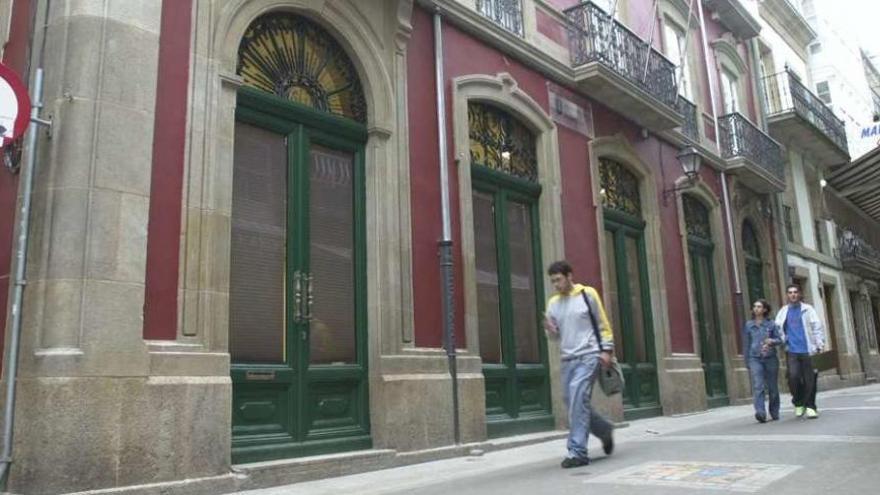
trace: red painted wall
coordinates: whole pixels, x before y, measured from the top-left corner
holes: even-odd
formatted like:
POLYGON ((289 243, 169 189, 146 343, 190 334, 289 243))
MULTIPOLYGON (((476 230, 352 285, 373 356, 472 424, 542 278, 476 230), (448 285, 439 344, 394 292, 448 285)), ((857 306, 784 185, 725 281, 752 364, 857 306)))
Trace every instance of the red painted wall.
POLYGON ((536 9, 536 22, 538 31, 550 39, 562 46, 568 46, 568 35, 564 26, 559 23, 555 18, 545 12, 544 10, 536 9))
MULTIPOLYGON (((417 346, 440 347, 442 339, 440 284, 436 244, 441 232, 437 159, 438 148, 433 73, 433 34, 430 14, 418 7, 413 14, 413 34, 408 50, 408 101, 410 116, 410 145, 413 221, 415 342, 417 346)), ((562 126, 557 126, 562 177, 562 212, 564 225, 566 258, 573 264, 578 279, 601 288, 601 261, 598 255, 598 229, 588 165, 590 158, 587 138, 562 126)), ((510 73, 521 88, 546 110, 548 105, 547 78, 448 24, 444 23, 445 70, 449 125, 448 132, 452 137, 451 79, 462 75, 510 73)), ((663 244, 673 352, 693 352, 695 348, 690 320, 690 309, 675 201, 671 201, 668 207, 661 207, 663 244)), ((596 136, 624 135, 633 145, 643 162, 658 168, 657 176, 663 178, 656 191, 660 198, 664 187, 671 187, 682 173, 677 158, 678 149, 655 137, 641 138, 639 127, 587 97, 557 86, 556 90, 580 104, 592 105, 596 136)), ((463 317, 462 304, 460 236, 457 175, 454 165, 450 170, 454 241, 456 245, 456 325, 460 332, 463 317)), ((707 168, 703 172, 710 183, 717 189, 717 176, 707 168)), ((450 137, 449 154, 454 152, 450 137)))
POLYGON ((572 7, 581 3, 581 0, 548 0, 547 4, 548 3, 554 6, 560 10, 564 10, 568 8, 572 7))
MULTIPOLYGON (((593 187, 589 166, 590 160, 588 138, 559 124, 557 128, 562 179, 561 190, 562 212, 565 241, 565 257, 572 265, 577 280, 595 287, 601 291, 602 287, 601 272, 602 268, 599 254, 598 227, 592 193, 593 187)), ((558 94, 583 107, 595 106, 595 103, 573 91, 554 85, 553 89, 558 94)))
MULTIPOLYGON (((11 263, 14 251, 13 240, 17 201, 18 175, 14 175, 4 166, 0 166, 0 316, 0 367, 2 364, 11 274, 11 263)), ((2 62, 18 74, 25 85, 29 86, 29 63, 30 49, 29 40, 33 24, 33 13, 36 3, 31 0, 15 0, 12 5, 9 39, 4 48, 2 62)))
POLYGON ((177 328, 178 287, 182 194, 187 120, 192 0, 163 0, 161 23, 153 149, 153 156, 147 244, 143 338, 172 340, 176 338, 177 328))
MULTIPOLYGON (((413 30, 408 46, 407 71, 410 153, 412 224, 414 323, 415 345, 426 347, 440 347, 442 342, 441 280, 438 259, 438 242, 442 235, 438 157, 439 149, 437 136, 435 68, 433 58, 433 33, 431 16, 419 7, 413 10, 412 22, 413 30)), ((458 328, 461 319, 455 322, 458 328)))

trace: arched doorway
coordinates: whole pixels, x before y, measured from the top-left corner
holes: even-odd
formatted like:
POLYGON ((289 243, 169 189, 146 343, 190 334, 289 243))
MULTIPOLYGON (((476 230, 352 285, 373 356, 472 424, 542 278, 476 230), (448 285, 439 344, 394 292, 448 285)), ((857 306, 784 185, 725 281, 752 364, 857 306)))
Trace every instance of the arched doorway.
POLYGON ((468 104, 468 122, 471 171, 479 343, 486 389, 487 432, 491 436, 553 428, 546 343, 541 328, 543 294, 538 205, 541 189, 538 183, 536 141, 532 131, 510 114, 494 105, 473 101, 468 104))
POLYGON ((729 404, 723 358, 723 350, 713 255, 715 250, 709 208, 693 195, 686 194, 682 197, 689 255, 694 306, 694 318, 699 335, 702 365, 704 373, 708 407, 716 407, 729 404))
POLYGON ((750 220, 745 220, 742 227, 742 233, 741 237, 746 270, 747 287, 749 300, 748 301, 747 307, 751 307, 751 303, 758 299, 765 299, 763 272, 763 264, 759 242, 753 225, 750 220))
POLYGON ((239 45, 238 72, 244 83, 238 93, 235 119, 229 301, 229 347, 233 385, 232 454, 235 463, 371 447, 367 390, 364 146, 366 139, 366 103, 356 71, 343 49, 326 30, 304 17, 286 12, 271 12, 254 20, 239 45))
POLYGON ((604 157, 599 159, 599 172, 603 205, 607 275, 606 298, 609 302, 612 319, 616 352, 626 379, 626 388, 623 397, 625 417, 632 419, 661 414, 656 361, 645 236, 645 221, 643 217, 638 178, 620 162, 604 157))

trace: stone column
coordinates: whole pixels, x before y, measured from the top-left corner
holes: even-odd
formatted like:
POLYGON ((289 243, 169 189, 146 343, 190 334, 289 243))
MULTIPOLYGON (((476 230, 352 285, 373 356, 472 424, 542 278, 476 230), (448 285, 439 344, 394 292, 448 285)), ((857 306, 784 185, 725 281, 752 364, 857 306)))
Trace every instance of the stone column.
POLYGON ((174 369, 161 371, 142 337, 146 248, 161 7, 161 0, 73 0, 38 4, 33 64, 45 67, 44 117, 54 120, 51 135, 40 133, 29 251, 12 466, 8 486, 10 492, 35 494, 68 492, 214 475, 228 471, 228 396, 225 407, 211 407, 213 397, 222 397, 227 383, 212 377, 182 379, 174 369), (225 434, 214 439, 213 422, 224 428, 225 434), (44 59, 39 60, 44 35, 44 59))

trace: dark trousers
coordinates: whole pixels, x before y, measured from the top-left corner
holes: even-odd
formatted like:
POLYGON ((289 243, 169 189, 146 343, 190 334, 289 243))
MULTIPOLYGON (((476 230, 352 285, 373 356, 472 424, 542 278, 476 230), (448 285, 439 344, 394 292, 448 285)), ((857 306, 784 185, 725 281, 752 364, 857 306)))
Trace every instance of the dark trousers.
POLYGON ((809 354, 801 354, 789 353, 787 360, 788 367, 787 374, 789 388, 792 395, 792 402, 797 407, 805 407, 815 409, 816 405, 815 401, 816 397, 816 382, 811 361, 809 354))

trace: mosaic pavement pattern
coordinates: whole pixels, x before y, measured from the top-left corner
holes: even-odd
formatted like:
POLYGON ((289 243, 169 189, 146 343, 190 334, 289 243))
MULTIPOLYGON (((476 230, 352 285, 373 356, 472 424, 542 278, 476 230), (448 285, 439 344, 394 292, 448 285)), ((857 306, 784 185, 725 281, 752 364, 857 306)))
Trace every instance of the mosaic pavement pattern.
POLYGON ((585 480, 585 483, 621 484, 643 486, 675 487, 755 493, 771 483, 787 476, 802 466, 790 465, 746 463, 709 462, 652 461, 585 480))

